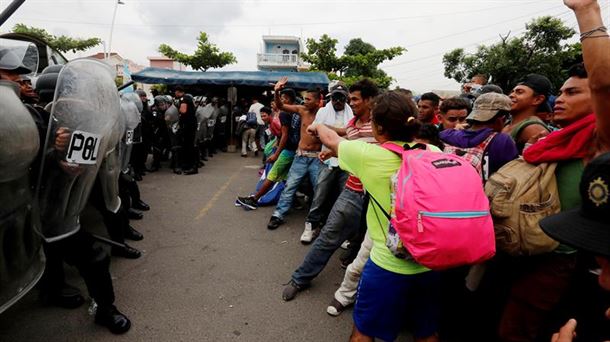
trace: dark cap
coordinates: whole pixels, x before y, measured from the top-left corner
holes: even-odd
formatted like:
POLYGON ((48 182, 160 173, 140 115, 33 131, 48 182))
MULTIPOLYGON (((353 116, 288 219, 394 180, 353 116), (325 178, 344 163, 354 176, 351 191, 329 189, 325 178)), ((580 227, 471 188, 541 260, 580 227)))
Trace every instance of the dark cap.
POLYGON ((338 81, 334 84, 332 84, 329 88, 329 95, 331 96, 334 94, 343 94, 346 98, 348 95, 348 89, 344 82, 338 81))
POLYGON ((529 74, 522 79, 517 85, 523 85, 528 87, 532 89, 536 93, 545 96, 545 102, 541 103, 537 110, 539 112, 553 112, 550 106, 547 102, 552 90, 552 85, 549 79, 543 75, 535 74, 529 74))
POLYGON ((540 221, 540 227, 550 236, 559 241, 594 254, 610 258, 610 152, 601 155, 591 161, 584 170, 580 183, 581 207, 550 216, 540 221))

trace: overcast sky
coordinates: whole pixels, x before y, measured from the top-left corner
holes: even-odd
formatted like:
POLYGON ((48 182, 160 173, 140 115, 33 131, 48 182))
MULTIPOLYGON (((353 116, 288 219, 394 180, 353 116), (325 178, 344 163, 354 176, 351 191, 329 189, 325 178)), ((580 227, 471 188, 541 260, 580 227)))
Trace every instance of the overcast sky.
MULTIPOLYGON (((384 71, 396 79, 396 84, 421 92, 433 89, 458 89, 457 83, 443 76, 442 55, 455 48, 461 47, 473 52, 477 45, 497 42, 500 34, 523 34, 525 23, 538 16, 551 15, 561 18, 569 27, 575 27, 575 18, 560 0, 399 0, 364 1, 358 0, 282 0, 121 0, 125 3, 118 7, 111 50, 142 65, 148 66, 147 56, 158 56, 157 48, 162 42, 189 54, 194 50, 199 30, 207 32, 211 41, 224 51, 232 51, 239 62, 221 70, 256 70, 256 55, 262 47, 262 35, 268 34, 300 36, 304 38, 318 38, 325 33, 339 40, 338 48, 340 53, 351 38, 361 38, 379 48, 402 46, 408 50, 401 56, 381 65, 384 71)), ((25 4, 0 28, 1 33, 8 31, 17 23, 43 28, 55 35, 63 34, 83 38, 98 37, 108 43, 115 0, 26 0, 25 4)), ((100 46, 80 55, 84 56, 103 51, 100 46)), ((604 18, 608 18, 608 0, 603 0, 604 18)), ((0 0, 0 9, 4 9, 10 1, 0 0)))

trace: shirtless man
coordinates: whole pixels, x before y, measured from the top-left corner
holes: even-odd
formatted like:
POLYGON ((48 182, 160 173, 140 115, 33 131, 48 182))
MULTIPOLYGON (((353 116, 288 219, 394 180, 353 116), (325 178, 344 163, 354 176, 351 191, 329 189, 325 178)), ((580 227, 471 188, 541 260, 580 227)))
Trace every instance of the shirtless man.
POLYGON ((319 108, 320 98, 320 94, 318 90, 309 90, 305 93, 303 105, 296 105, 284 104, 280 98, 280 93, 288 81, 288 77, 283 77, 274 85, 274 101, 277 107, 280 111, 296 113, 301 117, 300 138, 295 157, 289 172, 287 182, 274 212, 267 226, 268 229, 275 229, 281 225, 284 221, 284 216, 291 207, 294 195, 299 185, 304 177, 309 176, 312 185, 316 185, 319 172, 322 165, 318 158, 321 148, 321 143, 318 138, 310 135, 306 133, 307 127, 312 124, 319 108))

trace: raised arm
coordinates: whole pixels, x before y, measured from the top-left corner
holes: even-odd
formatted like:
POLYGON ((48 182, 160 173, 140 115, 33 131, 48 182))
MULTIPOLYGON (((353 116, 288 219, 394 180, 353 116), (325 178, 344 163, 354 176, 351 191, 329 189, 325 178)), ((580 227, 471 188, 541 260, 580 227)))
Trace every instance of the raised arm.
POLYGON ((288 77, 284 76, 275 84, 274 89, 274 101, 278 109, 288 112, 297 113, 301 114, 301 107, 304 106, 283 104, 280 98, 280 92, 285 86, 288 81, 288 77))
POLYGON ((597 120, 597 130, 604 150, 610 150, 610 76, 610 38, 606 29, 603 24, 600 7, 597 0, 564 0, 565 5, 574 11, 579 27, 581 34, 583 56, 585 67, 587 71, 593 106, 597 120))

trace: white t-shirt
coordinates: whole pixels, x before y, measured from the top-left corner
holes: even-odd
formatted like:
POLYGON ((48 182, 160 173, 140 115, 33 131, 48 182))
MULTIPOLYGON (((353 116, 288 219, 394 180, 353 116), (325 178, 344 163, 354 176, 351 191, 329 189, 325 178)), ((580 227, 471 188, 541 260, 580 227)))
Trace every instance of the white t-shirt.
MULTIPOLYGON (((317 111, 314 123, 317 123, 339 128, 345 128, 350 121, 353 117, 353 113, 350 107, 346 103, 344 110, 338 112, 333 108, 331 101, 322 108, 317 111)), ((329 167, 338 167, 339 163, 337 158, 333 157, 325 161, 325 164, 329 167)), ((327 146, 323 146, 322 149, 324 151, 328 150, 327 146)))
POLYGON ((253 112, 256 114, 257 120, 257 124, 260 125, 264 125, 264 123, 261 117, 260 110, 260 109, 264 107, 264 105, 258 102, 252 104, 249 109, 248 112, 253 112))

